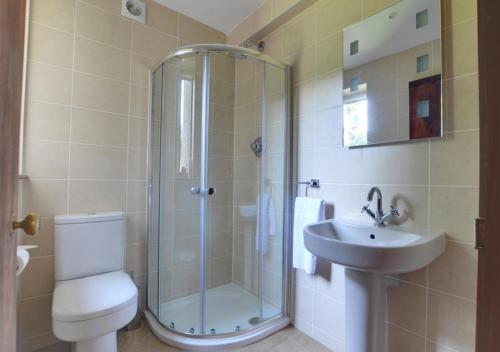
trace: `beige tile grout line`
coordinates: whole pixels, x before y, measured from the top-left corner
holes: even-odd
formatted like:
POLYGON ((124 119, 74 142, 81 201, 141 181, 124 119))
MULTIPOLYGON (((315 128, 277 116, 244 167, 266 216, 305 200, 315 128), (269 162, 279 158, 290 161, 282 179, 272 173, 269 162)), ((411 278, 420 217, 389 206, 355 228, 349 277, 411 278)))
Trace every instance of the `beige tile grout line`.
MULTIPOLYGON (((129 158, 130 150, 129 152, 130 144, 130 133, 131 135, 130 129, 131 123, 130 125, 132 98, 132 80, 133 62, 132 58, 134 37, 135 31, 135 27, 133 23, 132 23, 130 43, 130 47, 129 56, 130 60, 129 73, 129 99, 128 103, 127 124, 127 141, 126 160, 125 181, 126 185, 125 190, 125 216, 127 216, 129 204, 129 196, 128 192, 129 186, 129 158)), ((127 259, 125 254, 125 261, 127 259)))
POLYGON ((72 110, 74 98, 74 80, 75 72, 74 72, 76 60, 76 35, 78 7, 79 2, 75 2, 74 18, 73 27, 74 25, 73 38, 72 63, 71 69, 70 108, 69 120, 68 149, 68 163, 67 174, 66 203, 66 213, 69 214, 70 212, 70 182, 71 176, 70 172, 71 168, 71 152, 72 132, 72 128, 73 112, 72 110))

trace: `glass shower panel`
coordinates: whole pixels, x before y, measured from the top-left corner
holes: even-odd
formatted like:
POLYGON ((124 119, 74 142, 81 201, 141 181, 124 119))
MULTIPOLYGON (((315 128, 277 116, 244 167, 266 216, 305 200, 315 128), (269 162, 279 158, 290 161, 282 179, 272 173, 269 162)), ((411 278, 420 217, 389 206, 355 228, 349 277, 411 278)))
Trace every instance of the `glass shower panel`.
POLYGON ((160 313, 160 321, 166 326, 181 333, 199 334, 201 329, 200 303, 200 204, 198 195, 191 189, 199 184, 200 172, 200 92, 201 80, 198 73, 201 67, 199 57, 189 57, 164 65, 164 111, 161 123, 161 153, 160 212, 161 216, 159 241, 160 245, 160 258, 159 263, 160 277, 159 281, 160 313))
POLYGON ((152 76, 151 95, 151 117, 149 122, 151 131, 150 138, 149 158, 150 196, 150 210, 148 213, 148 222, 150 227, 148 231, 150 235, 149 239, 148 254, 148 273, 149 277, 148 284, 148 301, 149 307, 154 314, 159 318, 159 275, 160 275, 158 263, 159 253, 159 225, 160 221, 159 204, 160 177, 160 154, 161 142, 160 137, 162 113, 163 79, 163 69, 164 65, 160 65, 154 72, 152 76))
POLYGON ((260 246, 261 266, 260 272, 262 276, 260 293, 262 304, 262 319, 266 320, 281 313, 283 305, 284 290, 283 277, 284 258, 283 254, 284 232, 283 226, 284 222, 285 184, 287 135, 286 104, 286 71, 268 63, 261 63, 260 69, 263 73, 259 75, 263 80, 260 93, 262 97, 262 131, 264 146, 261 161, 259 216, 264 221, 259 221, 260 246))

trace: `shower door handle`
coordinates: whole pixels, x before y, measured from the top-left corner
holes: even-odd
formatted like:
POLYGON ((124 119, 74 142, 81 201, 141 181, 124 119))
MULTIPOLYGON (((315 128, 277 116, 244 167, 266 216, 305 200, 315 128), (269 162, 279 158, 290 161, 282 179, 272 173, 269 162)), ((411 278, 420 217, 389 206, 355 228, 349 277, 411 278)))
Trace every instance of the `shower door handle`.
POLYGON ((200 187, 194 186, 192 188, 191 186, 190 193, 193 195, 199 195, 200 193, 200 187))
POLYGON ((210 187, 209 189, 208 187, 207 194, 210 195, 214 195, 216 193, 216 189, 214 187, 210 187))

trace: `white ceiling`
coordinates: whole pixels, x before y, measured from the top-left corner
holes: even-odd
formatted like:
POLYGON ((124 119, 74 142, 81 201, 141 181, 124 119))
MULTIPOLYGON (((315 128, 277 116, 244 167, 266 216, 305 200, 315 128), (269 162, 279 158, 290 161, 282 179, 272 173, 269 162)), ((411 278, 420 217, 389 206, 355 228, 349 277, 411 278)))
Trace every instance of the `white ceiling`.
POLYGON ((157 2, 185 15, 227 34, 258 8, 262 4, 263 0, 154 0, 157 2))

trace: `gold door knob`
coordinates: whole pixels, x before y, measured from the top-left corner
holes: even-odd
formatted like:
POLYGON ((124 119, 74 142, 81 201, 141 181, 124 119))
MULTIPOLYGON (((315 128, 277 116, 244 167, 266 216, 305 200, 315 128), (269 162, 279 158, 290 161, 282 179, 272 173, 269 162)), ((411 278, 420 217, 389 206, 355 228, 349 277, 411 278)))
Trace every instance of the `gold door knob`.
POLYGON ((20 221, 15 221, 15 219, 12 223, 12 230, 22 229, 27 235, 35 235, 38 231, 40 226, 39 215, 34 213, 29 213, 24 219, 20 221))

